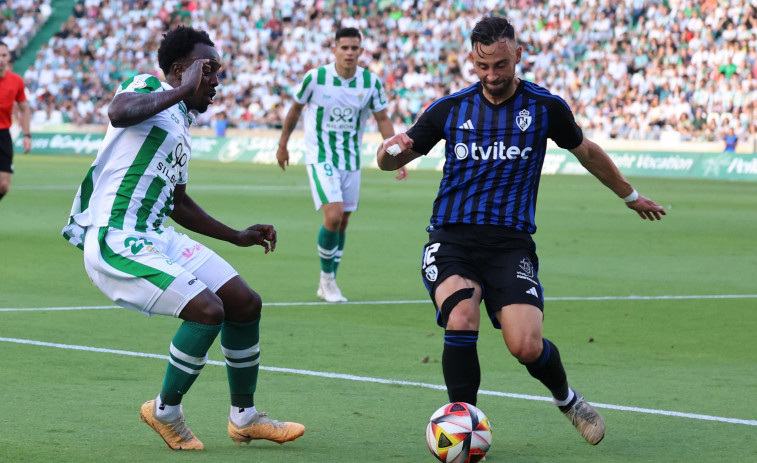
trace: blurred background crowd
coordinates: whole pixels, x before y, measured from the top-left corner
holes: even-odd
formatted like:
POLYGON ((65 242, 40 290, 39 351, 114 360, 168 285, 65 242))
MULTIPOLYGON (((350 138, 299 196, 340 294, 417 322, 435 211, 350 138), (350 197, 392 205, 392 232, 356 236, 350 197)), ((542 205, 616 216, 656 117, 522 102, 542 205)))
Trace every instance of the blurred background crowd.
MULTIPOLYGON (((497 0, 188 0, 173 1, 125 0, 78 0, 60 30, 37 51, 34 62, 22 71, 33 110, 33 126, 64 123, 107 125, 107 106, 118 84, 137 73, 150 73, 162 78, 155 56, 163 31, 182 23, 207 30, 220 51, 225 65, 219 96, 199 123, 240 128, 279 128, 305 71, 332 61, 331 44, 337 27, 353 26, 363 31, 365 52, 361 65, 379 75, 388 92, 395 130, 404 130, 434 100, 476 82, 469 60, 469 34, 476 21, 486 14, 506 15, 515 26, 517 37, 524 49, 518 74, 563 97, 571 105, 580 125, 591 138, 603 139, 721 141, 729 132, 738 136, 740 143, 757 144, 757 0, 620 0, 513 0, 507 3, 497 0)), ((50 13, 50 0, 0 0, 2 11, 1 37, 17 55, 50 13)))

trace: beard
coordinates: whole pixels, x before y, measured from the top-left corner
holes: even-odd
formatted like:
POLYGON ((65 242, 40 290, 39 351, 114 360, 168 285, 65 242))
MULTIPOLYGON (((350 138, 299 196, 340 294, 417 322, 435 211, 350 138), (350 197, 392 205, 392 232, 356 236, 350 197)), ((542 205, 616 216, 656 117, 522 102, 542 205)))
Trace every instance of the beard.
POLYGON ((483 86, 490 95, 495 96, 501 96, 507 93, 511 86, 514 78, 505 78, 496 84, 492 84, 487 82, 483 80, 481 81, 483 86))

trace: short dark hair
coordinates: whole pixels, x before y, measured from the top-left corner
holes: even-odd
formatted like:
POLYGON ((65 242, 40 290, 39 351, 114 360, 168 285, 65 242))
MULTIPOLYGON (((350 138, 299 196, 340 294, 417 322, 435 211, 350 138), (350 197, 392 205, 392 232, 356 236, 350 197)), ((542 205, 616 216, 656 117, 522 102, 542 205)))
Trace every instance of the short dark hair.
POLYGON ((344 27, 346 28, 341 28, 336 32, 335 37, 335 42, 342 38, 346 37, 357 38, 362 40, 362 36, 360 32, 357 28, 351 27, 344 27))
POLYGON ((486 16, 477 23, 474 27, 471 36, 471 45, 475 48, 476 44, 485 45, 490 45, 501 40, 506 39, 515 40, 515 34, 514 27, 506 18, 497 16, 486 16))
POLYGON ((160 68, 166 75, 170 73, 173 64, 189 56, 197 43, 203 43, 212 47, 216 46, 205 31, 195 29, 191 27, 181 25, 163 34, 163 38, 158 50, 158 63, 160 68))
POLYGON ((9 48, 7 44, 1 40, 0 41, 0 46, 5 46, 3 47, 9 48))

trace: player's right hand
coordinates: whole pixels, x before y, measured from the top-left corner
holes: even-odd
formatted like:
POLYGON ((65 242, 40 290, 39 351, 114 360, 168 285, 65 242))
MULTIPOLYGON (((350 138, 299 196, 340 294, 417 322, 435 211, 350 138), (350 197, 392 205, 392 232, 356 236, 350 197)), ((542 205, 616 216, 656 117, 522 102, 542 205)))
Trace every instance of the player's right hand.
POLYGON ((275 251, 277 240, 277 234, 273 225, 257 224, 247 228, 247 229, 240 231, 234 244, 241 247, 247 247, 257 245, 261 246, 265 249, 265 253, 271 252, 275 251))
POLYGON ((396 156, 409 149, 413 147, 414 141, 405 133, 400 133, 384 140, 382 145, 387 154, 392 156, 396 156))
POLYGON ((663 206, 661 206, 649 198, 640 195, 637 199, 633 201, 625 203, 627 207, 637 212, 638 215, 643 219, 652 221, 657 220, 661 220, 663 216, 667 214, 663 206))
POLYGON ((287 147, 279 145, 277 152, 277 161, 282 170, 286 170, 286 166, 289 165, 289 155, 287 147))
POLYGON ((192 64, 183 70, 181 74, 181 85, 192 89, 192 92, 196 91, 199 87, 202 81, 205 72, 210 72, 210 59, 196 59, 192 64))

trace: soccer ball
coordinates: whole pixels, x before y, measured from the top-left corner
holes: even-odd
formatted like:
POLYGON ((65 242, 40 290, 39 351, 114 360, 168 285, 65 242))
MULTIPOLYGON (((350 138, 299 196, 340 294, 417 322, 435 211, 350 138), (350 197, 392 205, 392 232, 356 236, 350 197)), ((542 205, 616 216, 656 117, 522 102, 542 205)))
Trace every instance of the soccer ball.
POLYGON ((442 406, 432 414, 426 429, 426 437, 429 450, 440 461, 444 463, 475 463, 482 460, 490 447, 492 438, 492 430, 488 419, 481 410, 470 404, 462 402, 454 402, 442 406))

